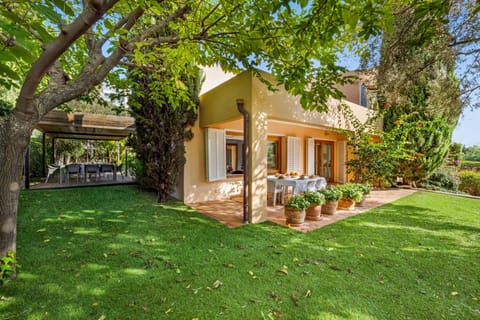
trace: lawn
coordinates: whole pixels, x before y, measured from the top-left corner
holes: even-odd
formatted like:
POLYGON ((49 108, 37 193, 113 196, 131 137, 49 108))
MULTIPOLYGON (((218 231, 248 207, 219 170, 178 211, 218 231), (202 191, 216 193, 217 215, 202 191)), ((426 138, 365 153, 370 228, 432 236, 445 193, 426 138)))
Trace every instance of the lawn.
POLYGON ((0 288, 0 319, 308 319, 480 319, 480 200, 420 192, 390 204, 306 234, 268 223, 230 229, 177 202, 161 205, 155 203, 155 196, 131 186, 88 188, 22 192, 19 206, 18 253, 21 266, 18 279, 0 288))

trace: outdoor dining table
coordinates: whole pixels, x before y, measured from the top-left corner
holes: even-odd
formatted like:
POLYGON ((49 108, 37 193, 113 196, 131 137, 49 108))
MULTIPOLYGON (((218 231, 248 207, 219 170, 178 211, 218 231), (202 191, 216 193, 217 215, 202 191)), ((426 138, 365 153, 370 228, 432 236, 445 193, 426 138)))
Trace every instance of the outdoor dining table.
POLYGON ((292 187, 294 196, 295 195, 308 190, 309 183, 313 183, 315 185, 315 189, 317 189, 317 186, 326 187, 327 183, 324 177, 305 178, 295 177, 285 177, 281 178, 273 176, 269 176, 266 180, 273 181, 278 185, 282 185, 286 188, 292 187))

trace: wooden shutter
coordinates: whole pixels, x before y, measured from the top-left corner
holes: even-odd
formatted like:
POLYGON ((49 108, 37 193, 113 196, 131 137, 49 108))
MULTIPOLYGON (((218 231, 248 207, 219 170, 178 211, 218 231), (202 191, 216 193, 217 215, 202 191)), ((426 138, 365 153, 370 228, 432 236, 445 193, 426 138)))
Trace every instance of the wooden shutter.
POLYGON ((306 152, 307 166, 307 170, 306 174, 309 175, 314 175, 315 173, 315 139, 311 138, 307 138, 306 143, 306 152))
POLYGON ((287 172, 295 171, 300 172, 300 138, 296 137, 287 137, 287 172))
POLYGON ((207 181, 214 181, 219 180, 226 179, 226 142, 225 131, 221 129, 206 128, 206 162, 207 166, 206 170, 207 176, 207 181))
POLYGON ((335 179, 339 182, 344 183, 348 182, 347 181, 346 164, 347 146, 347 142, 345 141, 338 141, 337 144, 337 177, 339 178, 335 179))

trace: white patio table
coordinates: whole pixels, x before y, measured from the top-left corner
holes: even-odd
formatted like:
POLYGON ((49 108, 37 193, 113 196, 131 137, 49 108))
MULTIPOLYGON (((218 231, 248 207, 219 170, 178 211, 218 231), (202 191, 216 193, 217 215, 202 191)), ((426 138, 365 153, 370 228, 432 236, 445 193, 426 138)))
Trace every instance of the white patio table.
POLYGON ((327 183, 325 177, 305 178, 295 178, 289 177, 279 178, 274 176, 270 176, 266 178, 270 181, 274 181, 276 184, 284 186, 285 188, 292 187, 293 189, 293 194, 296 195, 300 193, 308 190, 308 186, 310 182, 315 184, 315 190, 319 187, 322 188, 326 187, 327 183))

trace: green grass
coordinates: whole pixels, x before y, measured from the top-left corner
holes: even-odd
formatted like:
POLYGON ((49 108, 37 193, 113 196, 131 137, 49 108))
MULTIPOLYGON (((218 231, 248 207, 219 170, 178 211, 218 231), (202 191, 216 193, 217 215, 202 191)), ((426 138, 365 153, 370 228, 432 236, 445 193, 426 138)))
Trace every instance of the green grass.
POLYGON ((163 206, 155 203, 155 195, 142 192, 132 186, 118 186, 77 189, 22 192, 19 206, 18 251, 21 267, 18 279, 0 288, 0 319, 267 319, 280 317, 284 319, 480 319, 480 200, 420 192, 396 202, 306 234, 268 223, 229 229, 175 201, 163 206))

